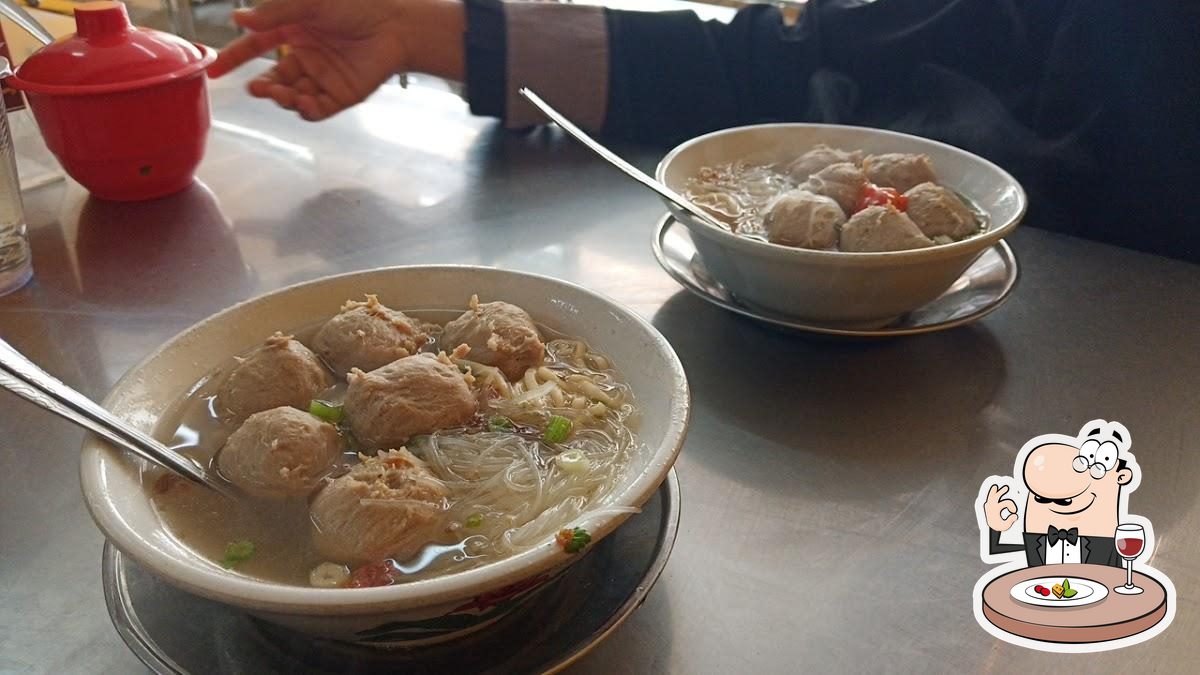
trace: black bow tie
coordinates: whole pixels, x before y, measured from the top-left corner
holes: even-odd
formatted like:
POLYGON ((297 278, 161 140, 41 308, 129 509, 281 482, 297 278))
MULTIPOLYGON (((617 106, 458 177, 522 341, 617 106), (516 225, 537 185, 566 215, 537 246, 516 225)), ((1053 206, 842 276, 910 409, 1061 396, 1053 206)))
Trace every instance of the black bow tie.
POLYGON ((1067 530, 1061 530, 1052 525, 1048 528, 1047 541, 1049 546, 1055 545, 1060 539, 1065 541, 1074 546, 1078 540, 1078 528, 1074 527, 1067 530))

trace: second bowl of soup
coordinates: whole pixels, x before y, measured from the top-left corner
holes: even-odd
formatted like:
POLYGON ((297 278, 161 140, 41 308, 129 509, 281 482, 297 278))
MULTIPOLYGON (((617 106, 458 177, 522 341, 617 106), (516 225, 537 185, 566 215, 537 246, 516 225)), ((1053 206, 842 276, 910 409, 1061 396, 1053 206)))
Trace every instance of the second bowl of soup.
POLYGON ((221 312, 174 338, 123 378, 105 401, 106 407, 211 468, 238 488, 243 497, 232 501, 144 464, 93 438, 84 443, 81 478, 87 504, 100 528, 121 550, 172 584, 314 636, 386 646, 448 639, 495 621, 552 580, 645 502, 666 476, 680 449, 688 421, 689 395, 681 366, 668 344, 649 324, 618 304, 563 281, 494 269, 448 266, 383 269, 328 278, 277 291, 221 312))
POLYGON ((670 152, 657 167, 657 179, 711 212, 725 227, 705 223, 668 203, 674 216, 691 230, 697 251, 709 273, 745 304, 804 319, 855 327, 879 327, 929 302, 946 290, 982 252, 1012 231, 1024 215, 1027 198, 1016 179, 989 161, 949 145, 910 135, 870 128, 812 124, 768 124, 722 130, 687 141, 670 152))

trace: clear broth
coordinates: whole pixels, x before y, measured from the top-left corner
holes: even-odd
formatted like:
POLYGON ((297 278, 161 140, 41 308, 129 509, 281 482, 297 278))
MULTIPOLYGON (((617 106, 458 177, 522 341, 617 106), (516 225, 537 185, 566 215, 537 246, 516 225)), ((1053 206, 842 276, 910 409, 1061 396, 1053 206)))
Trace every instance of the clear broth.
MULTIPOLYGON (((143 482, 170 534, 181 543, 219 566, 229 543, 248 539, 255 544, 255 554, 230 572, 281 583, 308 587, 311 570, 328 561, 312 548, 308 498, 277 501, 250 499, 228 500, 154 468, 144 470, 143 482)), ((548 349, 544 365, 559 374, 583 374, 619 403, 594 423, 586 423, 556 449, 538 440, 537 464, 543 480, 557 478, 554 456, 571 449, 582 450, 595 470, 607 471, 608 483, 588 493, 580 508, 563 510, 576 516, 606 506, 608 497, 642 447, 635 434, 638 416, 631 391, 612 367, 611 359, 585 345, 581 355, 580 342, 538 325, 548 349), (603 451, 606 439, 617 449, 610 453, 603 451)), ((467 569, 513 554, 521 549, 504 540, 504 533, 532 520, 537 514, 488 513, 486 503, 464 499, 473 483, 458 476, 442 476, 433 462, 428 462, 435 475, 461 487, 457 491, 452 485, 443 534, 409 561, 385 560, 396 583, 467 569), (472 527, 466 523, 472 515, 481 515, 485 525, 472 527)), ((204 377, 165 415, 159 429, 173 447, 216 471, 215 456, 236 427, 221 419, 215 409, 215 395, 237 360, 230 358, 204 377)), ((457 438, 483 439, 498 438, 497 433, 459 428, 412 439, 407 447, 423 460, 431 442, 457 438)), ((524 408, 515 412, 506 401, 491 402, 481 395, 480 420, 493 413, 508 416, 521 423, 524 408)), ((404 312, 410 316, 440 325, 460 315, 461 311, 433 310, 404 312)), ((359 461, 356 450, 369 451, 350 447, 329 473, 338 476, 359 461)), ((344 380, 318 397, 339 404, 346 387, 344 380)), ((300 342, 308 344, 320 323, 291 332, 300 342)), ((557 412, 579 412, 551 406, 529 412, 529 420, 557 412)), ((554 527, 567 527, 565 520, 554 527)))
MULTIPOLYGON (((800 184, 784 170, 786 163, 760 164, 738 161, 732 163, 701 168, 699 175, 688 180, 683 196, 705 209, 732 232, 753 239, 767 241, 763 220, 767 207, 776 196, 797 188, 800 184)), ((988 230, 988 216, 977 204, 957 191, 953 191, 975 216, 978 229, 958 240, 974 236, 988 230)), ((951 243, 955 240, 945 236, 934 237, 935 244, 951 243)))

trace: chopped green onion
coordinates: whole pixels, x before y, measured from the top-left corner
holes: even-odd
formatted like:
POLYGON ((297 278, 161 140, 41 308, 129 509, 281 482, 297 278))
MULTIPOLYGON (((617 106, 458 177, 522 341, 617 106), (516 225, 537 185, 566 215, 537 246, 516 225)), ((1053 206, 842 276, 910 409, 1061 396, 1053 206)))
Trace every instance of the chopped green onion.
POLYGON ((231 568, 251 558, 255 552, 255 547, 254 543, 248 540, 239 540, 241 541, 232 542, 227 546, 224 557, 221 562, 224 567, 231 568))
POLYGON ((573 425, 571 421, 563 416, 553 415, 550 418, 543 435, 543 440, 549 443, 560 443, 566 440, 571 433, 573 425))
POLYGON ((483 522, 483 518, 482 514, 478 513, 473 513, 468 516, 465 521, 465 525, 469 528, 476 528, 480 526, 483 522))
POLYGON ((586 474, 590 467, 590 463, 583 451, 576 448, 565 451, 556 456, 555 461, 559 468, 569 474, 586 474))
POLYGON ((309 411, 310 414, 326 422, 336 425, 340 423, 344 416, 344 409, 342 405, 338 405, 315 399, 310 402, 309 411))
POLYGON ((571 554, 576 553, 583 549, 591 540, 591 535, 583 528, 576 527, 572 529, 568 528, 559 531, 556 536, 556 542, 563 548, 565 552, 571 554))
POLYGON ((515 427, 514 423, 509 418, 502 416, 496 416, 489 419, 487 426, 489 431, 513 431, 515 427))

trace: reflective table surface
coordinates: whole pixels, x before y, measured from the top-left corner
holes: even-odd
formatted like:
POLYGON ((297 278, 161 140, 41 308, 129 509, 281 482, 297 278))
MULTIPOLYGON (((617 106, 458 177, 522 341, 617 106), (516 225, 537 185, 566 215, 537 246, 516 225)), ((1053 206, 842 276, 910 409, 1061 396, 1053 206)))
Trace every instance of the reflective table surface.
MULTIPOLYGON (((180 329, 234 302, 291 283, 362 268, 415 263, 474 263, 555 275, 607 294, 643 313, 673 343, 688 371, 694 394, 694 424, 678 465, 684 511, 676 547, 660 582, 630 620, 570 671, 574 673, 1033 672, 1187 671, 1195 666, 1200 574, 1200 393, 1195 385, 1200 369, 1200 268, 1026 227, 1009 240, 1022 266, 1022 279, 1008 304, 976 324, 930 335, 866 342, 804 338, 776 331, 715 307, 683 290, 657 266, 649 245, 662 203, 552 128, 517 135, 469 114, 460 98, 436 89, 387 87, 364 105, 317 126, 248 98, 237 77, 213 84, 214 128, 198 182, 185 192, 148 204, 114 204, 94 200, 69 180, 25 194, 36 274, 29 287, 0 300, 0 334, 62 380, 98 400, 129 367, 180 329), (1130 501, 1132 511, 1152 519, 1159 538, 1152 562, 1173 579, 1181 600, 1173 626, 1149 643, 1106 654, 1072 656, 1038 653, 1000 643, 975 625, 970 589, 982 572, 973 502, 982 479, 1009 470, 1018 447, 1045 431, 1074 434, 1083 422, 1098 417, 1121 420, 1130 430, 1145 480, 1130 501)), ((0 672, 89 673, 143 672, 108 622, 100 582, 101 538, 81 501, 76 470, 81 432, 5 393, 0 396, 0 672)), ((621 153, 649 171, 666 149, 616 145, 621 153)))

